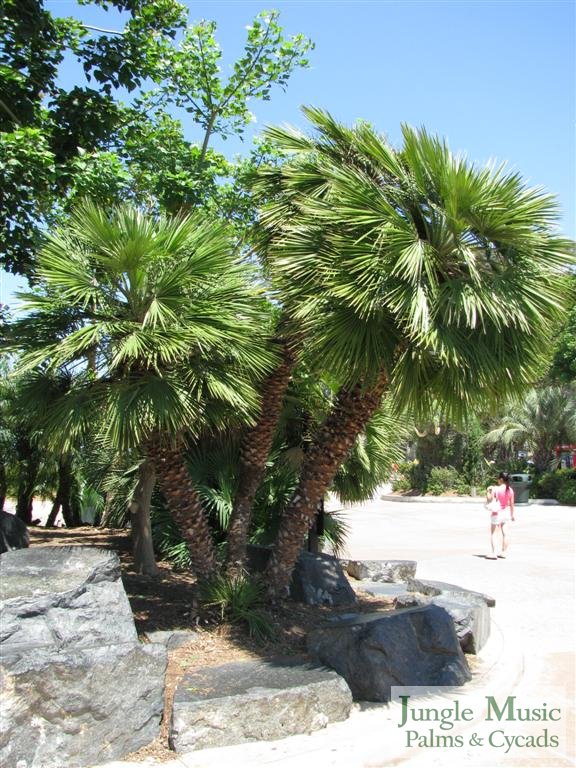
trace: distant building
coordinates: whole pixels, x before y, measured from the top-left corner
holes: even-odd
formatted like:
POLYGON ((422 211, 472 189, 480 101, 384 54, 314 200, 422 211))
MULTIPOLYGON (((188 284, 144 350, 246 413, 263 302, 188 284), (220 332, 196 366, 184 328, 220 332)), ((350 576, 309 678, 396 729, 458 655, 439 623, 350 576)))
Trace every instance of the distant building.
POLYGON ((576 444, 572 444, 570 445, 561 445, 556 447, 556 454, 558 461, 558 468, 571 468, 576 467, 576 444))

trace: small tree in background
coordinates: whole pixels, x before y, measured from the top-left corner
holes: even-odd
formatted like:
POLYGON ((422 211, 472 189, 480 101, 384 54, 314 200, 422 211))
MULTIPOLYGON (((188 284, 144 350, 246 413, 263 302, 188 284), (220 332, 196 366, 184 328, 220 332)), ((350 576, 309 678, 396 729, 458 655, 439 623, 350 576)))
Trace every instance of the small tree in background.
POLYGON ((497 427, 488 432, 483 439, 485 444, 494 446, 501 445, 507 448, 514 447, 515 451, 526 449, 533 453, 533 460, 536 471, 540 473, 554 468, 557 461, 556 449, 559 445, 576 442, 576 388, 571 385, 560 386, 546 385, 529 391, 524 399, 512 402, 509 415, 505 416, 497 427))

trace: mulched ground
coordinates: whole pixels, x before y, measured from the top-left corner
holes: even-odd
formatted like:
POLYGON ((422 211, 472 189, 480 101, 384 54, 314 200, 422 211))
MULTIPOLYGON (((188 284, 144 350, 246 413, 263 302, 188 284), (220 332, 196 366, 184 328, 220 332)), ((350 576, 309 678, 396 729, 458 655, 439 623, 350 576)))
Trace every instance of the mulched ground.
MULTIPOLYGON (((171 760, 175 754, 168 747, 168 729, 175 686, 183 675, 199 668, 244 660, 267 659, 285 656, 306 657, 306 634, 325 622, 331 616, 351 611, 349 607, 334 608, 305 606, 288 601, 269 611, 277 631, 274 640, 261 644, 250 638, 243 627, 222 623, 213 611, 202 610, 198 602, 195 579, 190 573, 174 571, 168 563, 159 562, 160 576, 155 578, 139 575, 134 571, 129 531, 84 527, 75 529, 30 527, 31 546, 52 546, 65 545, 102 547, 116 551, 121 559, 122 578, 133 612, 137 630, 142 640, 146 642, 146 633, 156 630, 193 629, 198 633, 190 643, 169 653, 169 660, 166 678, 166 702, 160 736, 151 744, 126 758, 134 760, 153 758, 158 761, 171 760)), ((393 608, 393 599, 374 598, 361 592, 358 605, 353 606, 355 613, 393 608)))

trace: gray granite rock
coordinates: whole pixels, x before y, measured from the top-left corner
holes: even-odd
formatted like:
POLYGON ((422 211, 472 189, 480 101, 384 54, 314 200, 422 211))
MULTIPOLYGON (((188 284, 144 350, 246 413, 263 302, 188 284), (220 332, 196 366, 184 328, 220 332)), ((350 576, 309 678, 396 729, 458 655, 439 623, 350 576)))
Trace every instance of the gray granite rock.
POLYGON ((471 676, 450 616, 442 607, 430 605, 405 611, 370 614, 312 632, 308 637, 308 650, 319 662, 332 668, 345 678, 349 685, 355 700, 378 701, 385 702, 390 700, 392 686, 428 685, 435 686, 455 686, 464 684, 471 676))
POLYGON ((262 740, 273 740, 318 730, 329 723, 347 719, 352 703, 351 693, 344 679, 330 670, 281 663, 243 662, 202 669, 184 677, 177 688, 174 700, 170 736, 170 745, 178 753, 194 750, 262 740))
POLYGON ((115 553, 93 547, 38 547, 5 553, 0 559, 0 672, 4 694, 1 716, 0 764, 5 768, 75 768, 118 758, 150 742, 159 732, 163 703, 166 650, 162 645, 139 645, 129 603, 120 580, 119 560, 115 553))
POLYGON ((466 599, 471 598, 476 598, 485 602, 488 607, 494 607, 496 603, 495 599, 485 594, 466 589, 460 586, 438 581, 428 580, 411 580, 408 584, 409 591, 414 592, 419 592, 426 595, 450 597, 458 598, 463 597, 466 599))
POLYGON ((4 693, 0 718, 0 765, 6 768, 79 768, 116 759, 149 743, 158 735, 163 708, 163 681, 166 665, 166 651, 161 645, 122 644, 56 652, 41 648, 8 664, 0 663, 0 684, 4 693))
POLYGON ((137 635, 130 606, 120 578, 120 565, 118 557, 114 552, 93 547, 40 547, 9 552, 3 555, 0 561, 1 576, 0 591, 0 645, 10 649, 10 653, 43 647, 59 650, 130 642, 137 643, 137 635))
POLYGON ((349 575, 361 581, 365 580, 377 582, 406 582, 415 577, 417 562, 408 560, 372 560, 352 561, 347 562, 347 571, 349 575))

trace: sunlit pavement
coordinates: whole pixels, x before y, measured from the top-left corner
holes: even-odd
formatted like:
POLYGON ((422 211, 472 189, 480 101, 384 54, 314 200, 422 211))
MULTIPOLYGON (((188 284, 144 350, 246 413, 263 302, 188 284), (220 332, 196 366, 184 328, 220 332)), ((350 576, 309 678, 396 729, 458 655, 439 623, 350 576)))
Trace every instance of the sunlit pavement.
MULTIPOLYGON (((497 600, 492 612, 494 629, 472 683, 459 690, 468 699, 512 694, 532 707, 543 686, 566 687, 566 703, 563 709, 564 720, 571 720, 566 744, 574 744, 574 569, 576 508, 532 504, 517 507, 517 521, 513 526, 508 559, 495 561, 484 559, 489 550, 489 515, 480 501, 436 502, 378 501, 353 507, 344 512, 351 530, 345 555, 353 559, 412 559, 418 561, 417 577, 444 581, 489 594, 497 600)), ((191 753, 164 764, 164 768, 269 765, 361 768, 405 765, 429 767, 450 765, 497 766, 563 767, 575 764, 554 750, 516 751, 513 757, 505 756, 502 749, 479 754, 472 749, 418 749, 408 752, 399 739, 397 708, 378 705, 355 710, 349 720, 309 735, 292 737, 278 742, 248 744, 191 753)), ((534 723, 535 733, 542 731, 541 724, 534 723)), ((425 706, 435 706, 431 699, 425 706)))

